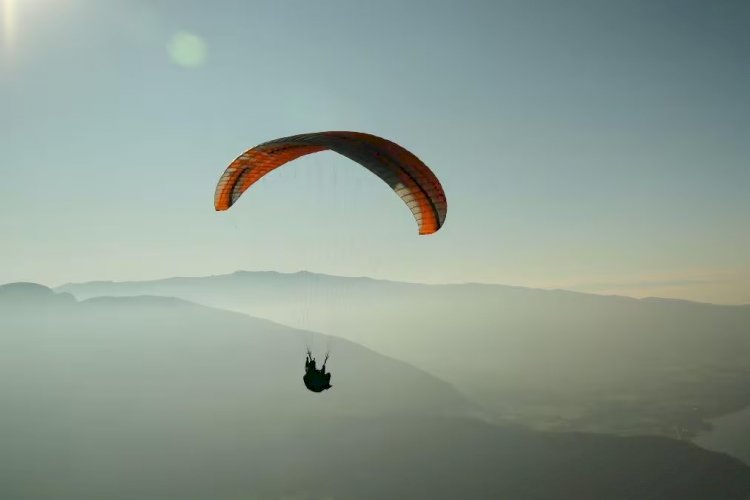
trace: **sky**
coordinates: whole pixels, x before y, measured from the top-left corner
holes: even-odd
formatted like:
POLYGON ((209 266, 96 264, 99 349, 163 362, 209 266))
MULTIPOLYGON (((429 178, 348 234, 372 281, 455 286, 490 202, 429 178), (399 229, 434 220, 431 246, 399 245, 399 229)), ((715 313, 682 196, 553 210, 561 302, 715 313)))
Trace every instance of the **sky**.
POLYGON ((208 3, 179 0, 0 0, 0 282, 31 281, 51 286, 86 280, 131 280, 221 274, 239 270, 309 271, 432 283, 485 282, 636 296, 662 296, 729 304, 750 303, 750 102, 749 3, 745 1, 655 1, 355 0, 216 0, 208 3), (262 179, 228 212, 214 212, 213 191, 224 168, 247 148, 276 137, 323 130, 356 130, 392 139, 418 155, 439 176, 448 197, 447 223, 434 235, 420 236, 410 212, 387 186, 362 167, 329 151, 302 158, 262 179))

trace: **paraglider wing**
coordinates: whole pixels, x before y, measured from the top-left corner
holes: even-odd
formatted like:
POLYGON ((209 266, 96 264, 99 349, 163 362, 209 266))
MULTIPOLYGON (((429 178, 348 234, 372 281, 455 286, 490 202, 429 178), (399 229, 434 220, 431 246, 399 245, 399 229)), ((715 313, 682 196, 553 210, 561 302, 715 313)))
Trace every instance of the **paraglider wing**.
POLYGON ((429 168, 412 153, 395 143, 373 135, 358 132, 330 131, 284 137, 263 143, 245 152, 233 161, 220 178, 215 193, 215 209, 221 211, 229 209, 249 187, 271 171, 301 156, 327 150, 334 151, 362 165, 388 184, 410 209, 417 222, 420 235, 435 233, 444 223, 447 211, 447 200, 439 180, 429 168))

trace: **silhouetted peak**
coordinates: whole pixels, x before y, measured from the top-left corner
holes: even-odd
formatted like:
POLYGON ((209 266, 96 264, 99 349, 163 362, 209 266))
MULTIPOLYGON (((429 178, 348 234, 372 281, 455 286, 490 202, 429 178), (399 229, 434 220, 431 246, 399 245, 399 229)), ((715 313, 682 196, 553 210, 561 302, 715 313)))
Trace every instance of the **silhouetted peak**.
POLYGON ((17 282, 13 283, 9 283, 4 285, 0 285, 0 295, 6 296, 31 297, 48 296, 54 294, 52 290, 46 286, 30 282, 17 282))
POLYGON ((35 304, 41 302, 61 299, 70 302, 74 301, 73 296, 68 293, 58 293, 46 286, 30 282, 17 282, 0 285, 0 301, 12 301, 14 302, 23 301, 35 304))

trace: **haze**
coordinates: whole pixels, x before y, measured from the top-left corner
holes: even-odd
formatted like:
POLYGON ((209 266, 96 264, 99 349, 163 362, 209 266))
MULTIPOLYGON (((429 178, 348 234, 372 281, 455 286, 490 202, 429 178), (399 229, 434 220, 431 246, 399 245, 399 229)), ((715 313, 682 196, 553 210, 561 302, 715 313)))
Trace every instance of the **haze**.
POLYGON ((183 0, 0 0, 0 500, 218 500, 279 499, 750 500, 750 167, 750 60, 750 2, 738 1, 319 0, 187 2, 183 0), (392 140, 416 154, 438 177, 449 200, 445 225, 422 237, 411 213, 389 187, 356 162, 329 151, 302 157, 261 179, 227 211, 214 210, 214 187, 228 164, 247 149, 274 138, 330 130, 365 132, 392 140), (309 392, 307 353, 326 363, 332 388, 309 392))

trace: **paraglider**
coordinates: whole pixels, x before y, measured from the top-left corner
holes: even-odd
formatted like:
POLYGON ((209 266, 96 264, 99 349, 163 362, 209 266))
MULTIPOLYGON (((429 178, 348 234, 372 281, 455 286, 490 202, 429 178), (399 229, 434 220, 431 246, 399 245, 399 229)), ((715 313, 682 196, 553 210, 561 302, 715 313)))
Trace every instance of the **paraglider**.
POLYGON ((296 135, 272 140, 258 145, 239 156, 227 167, 216 186, 214 204, 217 211, 228 210, 249 187, 271 171, 299 157, 326 150, 334 151, 362 165, 388 184, 410 209, 417 223, 421 235, 431 234, 439 230, 444 223, 447 211, 447 199, 440 182, 433 172, 411 152, 391 141, 366 133, 342 131, 330 131, 296 135))
MULTIPOLYGON (((287 136, 262 143, 244 152, 227 167, 217 183, 214 198, 215 211, 227 211, 255 183, 270 172, 287 163, 305 155, 328 150, 341 154, 366 168, 386 183, 408 207, 417 223, 420 235, 427 235, 437 232, 444 224, 447 212, 447 199, 440 182, 431 169, 412 153, 394 142, 366 133, 346 131, 328 131, 287 136)), ((308 348, 303 381, 308 390, 319 393, 331 388, 330 379, 332 374, 326 373, 327 353, 321 370, 316 367, 316 362, 308 348)))
POLYGON ((308 390, 319 393, 332 387, 330 383, 331 373, 326 373, 326 365, 329 356, 326 354, 324 362, 320 369, 316 369, 316 360, 312 356, 310 351, 308 348, 305 364, 305 374, 303 377, 303 381, 308 390))

